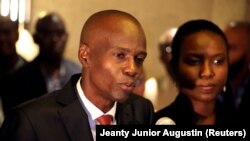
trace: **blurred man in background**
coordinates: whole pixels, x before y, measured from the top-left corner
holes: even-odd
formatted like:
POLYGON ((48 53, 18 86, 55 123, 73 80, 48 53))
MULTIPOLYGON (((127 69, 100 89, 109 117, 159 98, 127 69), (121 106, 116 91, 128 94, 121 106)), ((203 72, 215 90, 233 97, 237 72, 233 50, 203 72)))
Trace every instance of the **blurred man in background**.
MULTIPOLYGON (((0 16, 0 81, 1 85, 0 83, 1 90, 3 86, 2 83, 4 84, 6 82, 5 77, 7 77, 7 75, 11 75, 13 73, 22 66, 28 62, 16 52, 16 43, 18 40, 19 39, 18 22, 14 22, 8 17, 0 16)), ((1 98, 3 93, 1 91, 0 100, 0 127, 4 117, 4 116, 2 108, 2 102, 1 98)))
POLYGON ((0 78, 8 74, 10 74, 26 63, 26 60, 16 53, 16 43, 17 42, 19 37, 18 26, 18 22, 14 22, 9 19, 8 17, 0 16, 0 59, 0 78))
POLYGON ((39 48, 39 54, 34 60, 23 67, 9 78, 8 88, 5 92, 5 96, 3 98, 3 105, 6 112, 14 106, 24 102, 31 99, 38 97, 44 94, 61 88, 68 81, 72 74, 81 72, 81 68, 80 65, 67 59, 63 56, 67 41, 68 35, 64 22, 61 16, 56 13, 49 13, 44 16, 39 18, 36 24, 35 31, 33 36, 34 42, 38 44, 39 48))
POLYGON ((232 86, 233 92, 233 103, 235 110, 239 112, 240 117, 240 121, 245 125, 245 121, 249 121, 248 115, 246 115, 248 110, 249 105, 250 83, 250 23, 245 21, 231 21, 226 27, 224 31, 230 45, 229 54, 229 59, 230 67, 229 76, 230 82, 232 86))

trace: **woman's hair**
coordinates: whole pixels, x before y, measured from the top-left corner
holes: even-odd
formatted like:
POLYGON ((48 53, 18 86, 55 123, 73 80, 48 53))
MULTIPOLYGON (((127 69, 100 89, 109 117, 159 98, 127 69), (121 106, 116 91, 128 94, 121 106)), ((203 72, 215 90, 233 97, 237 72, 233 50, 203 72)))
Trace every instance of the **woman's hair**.
POLYGON ((179 64, 180 54, 181 47, 185 38, 190 35, 201 31, 210 31, 220 36, 221 36, 224 41, 228 52, 229 46, 229 45, 226 37, 224 33, 218 26, 211 22, 203 19, 199 19, 195 20, 192 20, 187 22, 183 24, 179 27, 175 36, 173 39, 171 47, 172 47, 172 57, 170 61, 170 68, 173 73, 172 74, 171 76, 176 82, 178 86, 178 79, 176 75, 178 68, 179 64))

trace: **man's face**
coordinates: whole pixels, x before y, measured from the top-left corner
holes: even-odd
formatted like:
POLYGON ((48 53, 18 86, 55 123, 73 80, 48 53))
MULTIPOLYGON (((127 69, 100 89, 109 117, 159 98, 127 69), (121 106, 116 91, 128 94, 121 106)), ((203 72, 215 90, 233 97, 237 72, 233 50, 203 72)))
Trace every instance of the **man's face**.
POLYGON ((63 25, 62 21, 55 19, 51 19, 51 21, 47 21, 46 23, 48 24, 44 25, 43 30, 38 33, 38 45, 39 43, 41 53, 44 58, 46 58, 47 61, 53 63, 53 62, 57 63, 61 61, 65 48, 67 40, 67 34, 65 30, 64 23, 63 25))
POLYGON ((0 59, 3 60, 7 60, 8 58, 12 58, 12 56, 16 54, 16 52, 15 45, 18 39, 18 31, 16 27, 15 28, 15 24, 8 20, 1 20, 0 23, 1 27, 0 25, 0 59))
POLYGON ((241 27, 237 27, 233 28, 226 28, 225 30, 225 34, 228 40, 230 46, 229 51, 229 55, 230 71, 231 71, 230 75, 233 76, 239 72, 244 66, 247 62, 247 58, 249 47, 249 43, 248 45, 249 40, 248 38, 246 29, 245 29, 241 27))
POLYGON ((89 44, 89 57, 88 68, 84 68, 84 70, 87 69, 89 74, 87 79, 89 79, 89 83, 93 89, 95 89, 93 93, 97 94, 105 99, 113 101, 122 101, 126 100, 129 95, 133 90, 136 84, 136 80, 142 75, 143 69, 143 63, 146 57, 146 46, 144 34, 140 31, 132 24, 128 22, 124 22, 122 27, 114 30, 108 30, 101 33, 96 34, 100 34, 91 40, 93 41, 89 44), (131 28, 124 28, 129 27, 131 28))

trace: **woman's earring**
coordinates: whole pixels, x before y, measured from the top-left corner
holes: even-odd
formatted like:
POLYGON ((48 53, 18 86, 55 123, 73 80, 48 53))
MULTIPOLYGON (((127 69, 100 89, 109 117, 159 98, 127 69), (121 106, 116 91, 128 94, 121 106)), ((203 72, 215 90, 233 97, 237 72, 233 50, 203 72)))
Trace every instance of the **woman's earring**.
POLYGON ((165 50, 167 53, 171 53, 172 51, 172 50, 171 46, 167 46, 165 49, 165 50))

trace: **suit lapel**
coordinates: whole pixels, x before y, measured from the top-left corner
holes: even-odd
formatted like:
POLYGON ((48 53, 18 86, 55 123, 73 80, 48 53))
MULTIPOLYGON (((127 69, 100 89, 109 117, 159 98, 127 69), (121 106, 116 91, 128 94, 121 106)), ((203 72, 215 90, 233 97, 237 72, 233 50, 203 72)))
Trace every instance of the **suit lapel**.
POLYGON ((117 108, 116 118, 118 126, 119 125, 125 125, 132 124, 136 123, 134 121, 134 116, 133 111, 134 113, 133 107, 129 104, 118 103, 117 108))
POLYGON ((75 87, 76 85, 77 80, 79 79, 80 75, 78 74, 79 75, 74 75, 71 79, 61 91, 57 98, 57 102, 63 105, 64 105, 64 107, 58 111, 61 118, 64 124, 66 129, 71 137, 72 141, 93 141, 93 138, 91 130, 89 124, 87 115, 83 109, 77 97, 77 92, 75 87))
POLYGON ((89 141, 93 141, 93 139, 92 135, 88 121, 88 118, 86 114, 81 107, 81 106, 77 99, 75 102, 71 104, 59 111, 59 113, 66 128, 66 129, 71 137, 72 141, 84 141, 82 140, 89 141))

